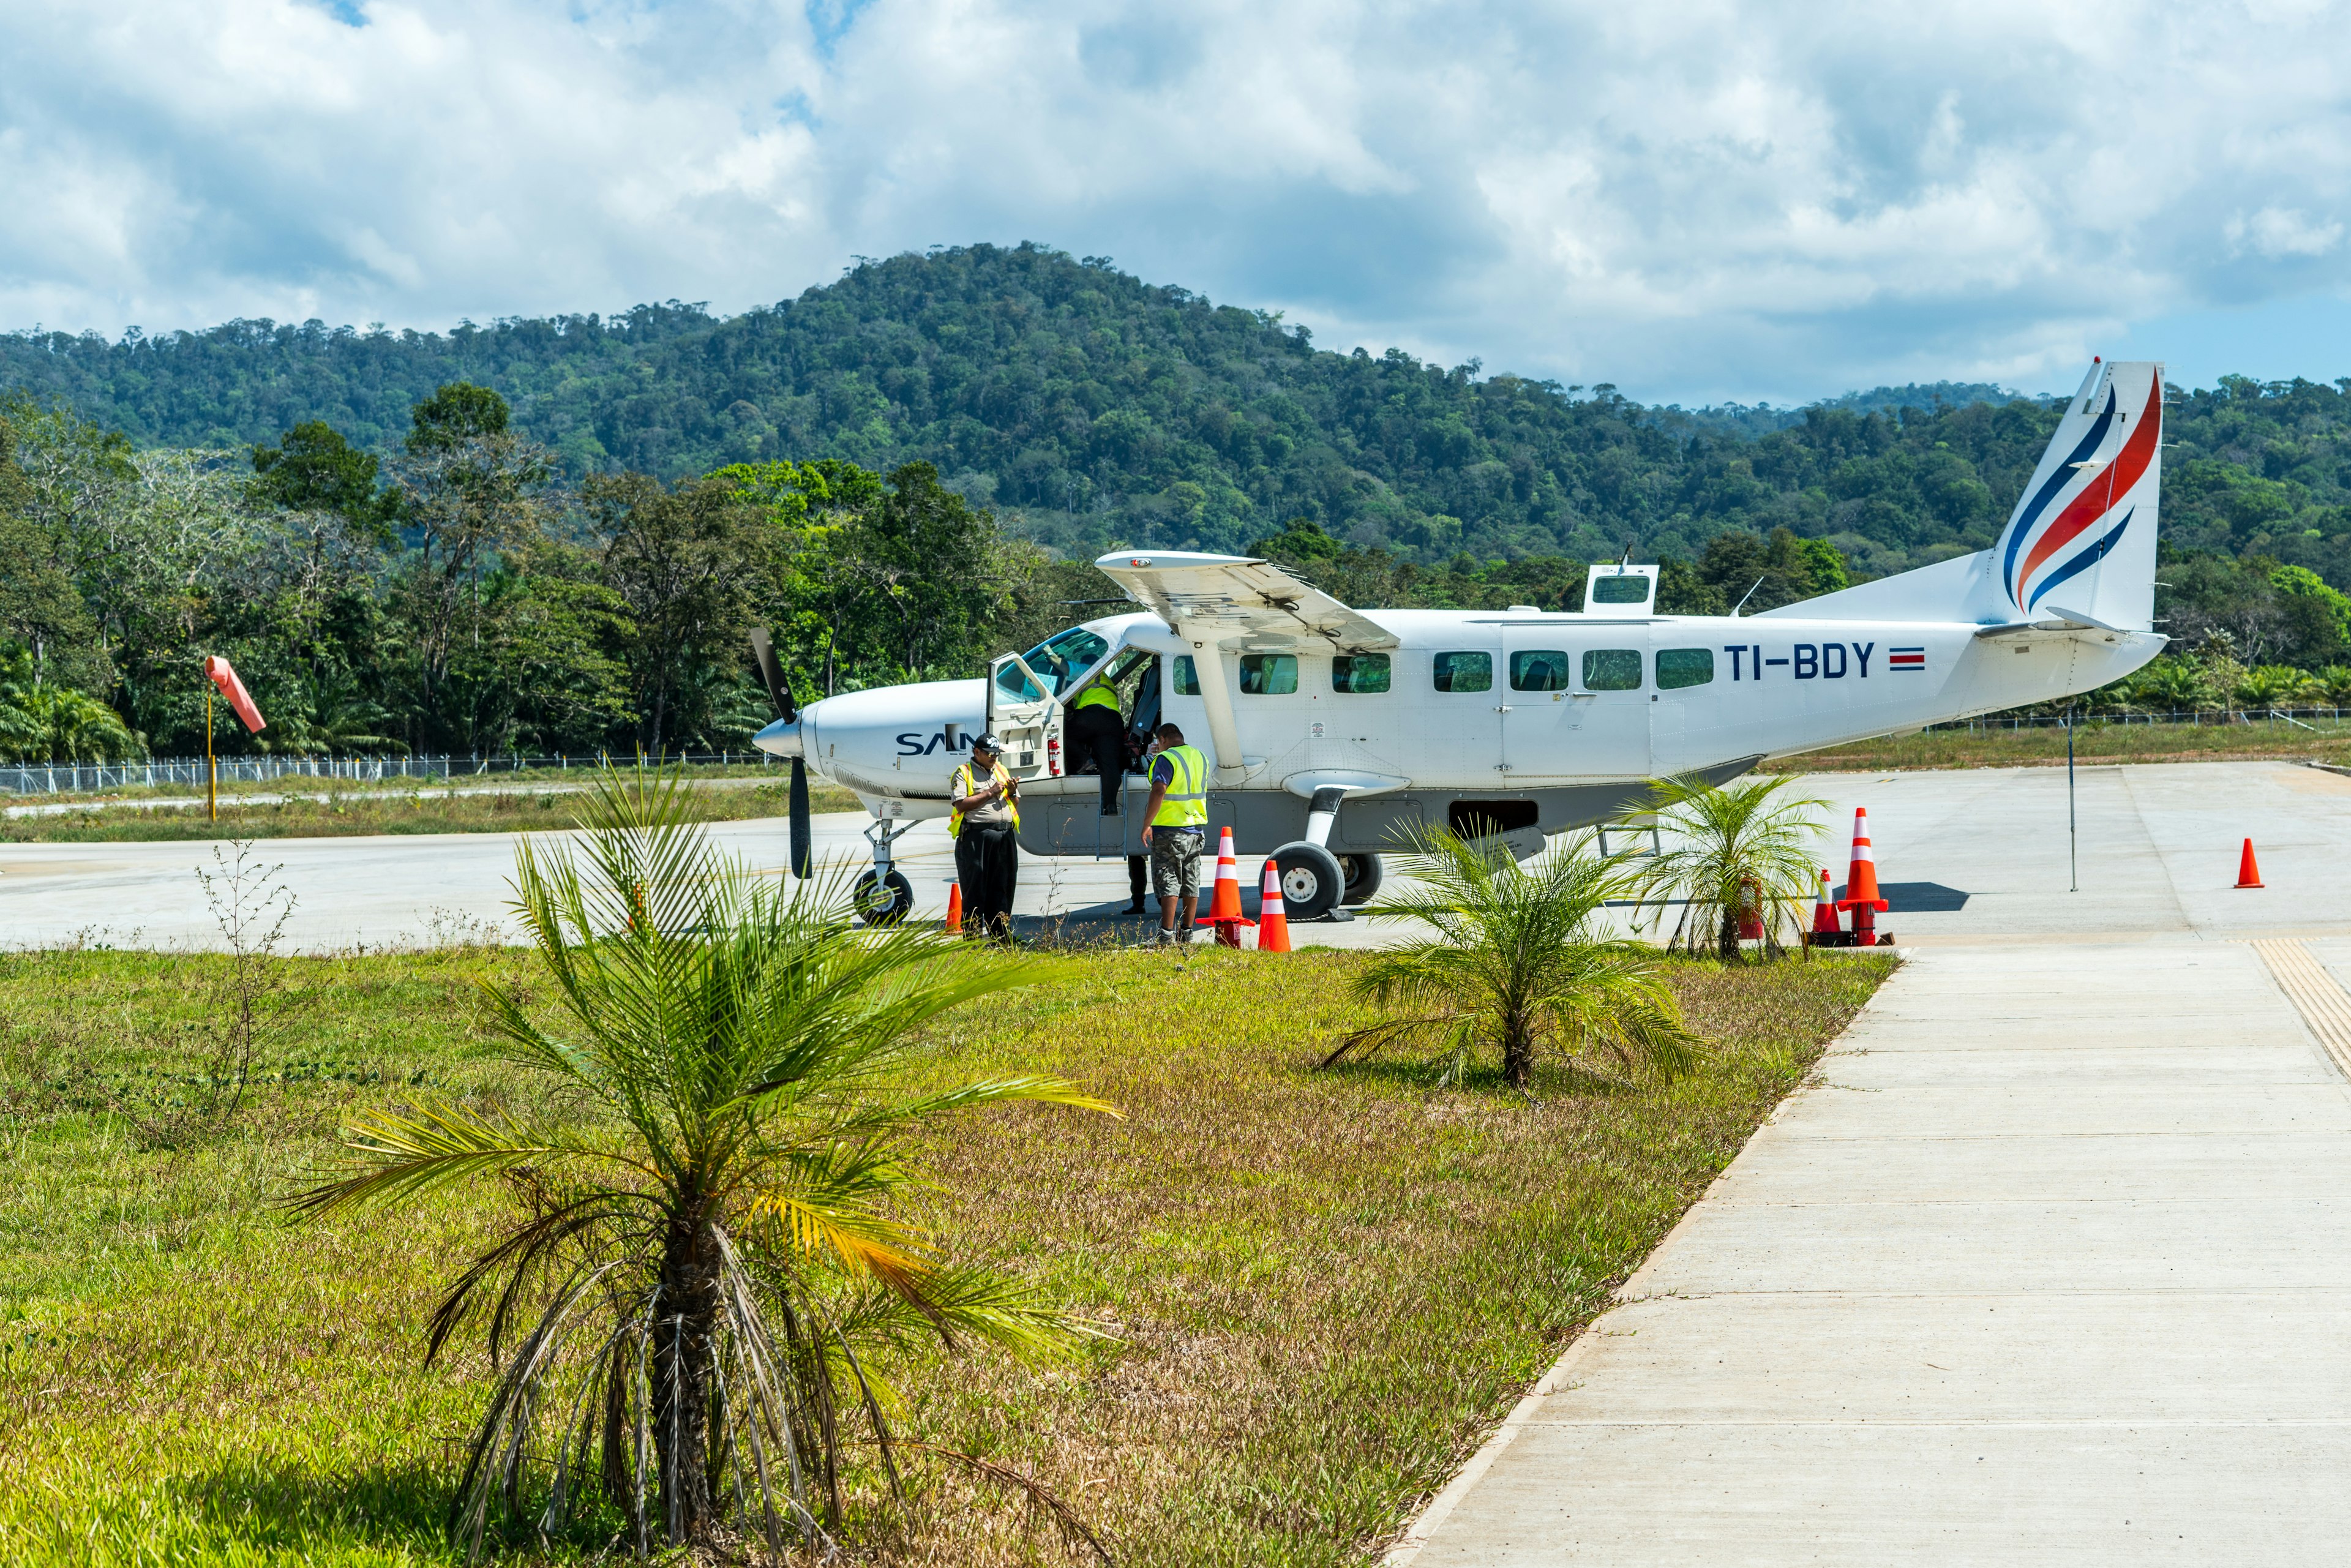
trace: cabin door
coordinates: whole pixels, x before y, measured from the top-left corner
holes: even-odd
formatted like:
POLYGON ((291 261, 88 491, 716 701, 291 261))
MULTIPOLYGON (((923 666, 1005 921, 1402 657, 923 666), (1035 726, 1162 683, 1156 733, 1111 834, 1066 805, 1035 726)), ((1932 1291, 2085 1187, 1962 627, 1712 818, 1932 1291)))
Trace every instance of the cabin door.
POLYGON ((1050 743, 1061 740, 1061 706, 1019 653, 1009 653, 992 663, 987 685, 987 727, 1005 745, 1000 762, 1017 778, 1035 778, 1045 774, 1050 743))
POLYGON ((1646 777, 1649 769, 1649 685, 1646 669, 1646 628, 1637 623, 1600 631, 1552 622, 1506 627, 1500 678, 1505 776, 1515 782, 1558 779, 1635 779, 1646 777))

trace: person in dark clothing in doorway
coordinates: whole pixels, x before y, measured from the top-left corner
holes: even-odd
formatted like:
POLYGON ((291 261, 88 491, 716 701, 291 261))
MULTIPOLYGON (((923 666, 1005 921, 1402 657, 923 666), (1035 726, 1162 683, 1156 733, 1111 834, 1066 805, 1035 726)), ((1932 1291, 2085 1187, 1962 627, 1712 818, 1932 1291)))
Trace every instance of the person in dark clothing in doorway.
MULTIPOLYGON (((1068 727, 1073 765, 1092 760, 1101 777, 1100 811, 1105 817, 1117 815, 1125 768, 1127 730, 1113 685, 1105 676, 1098 675, 1079 691, 1069 708, 1068 727)), ((1126 857, 1130 887, 1130 916, 1144 914, 1145 855, 1133 854, 1126 857)))
POLYGON ((1098 674, 1079 691, 1069 706, 1068 729, 1074 765, 1090 760, 1098 768, 1101 782, 1101 815, 1116 815, 1124 769, 1126 728, 1114 688, 1107 678, 1098 674))
POLYGON ((971 758, 951 774, 949 832, 955 843, 957 877, 964 894, 966 929, 994 940, 1009 940, 1018 868, 1019 783, 999 763, 1000 744, 993 735, 983 735, 973 742, 971 758))

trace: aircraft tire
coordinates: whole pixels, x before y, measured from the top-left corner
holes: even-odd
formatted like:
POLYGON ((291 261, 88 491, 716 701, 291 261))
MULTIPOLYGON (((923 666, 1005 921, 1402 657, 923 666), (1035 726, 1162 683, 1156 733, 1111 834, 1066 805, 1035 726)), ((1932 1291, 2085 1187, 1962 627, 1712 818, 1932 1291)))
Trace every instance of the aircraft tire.
POLYGON ((1346 878, 1337 857, 1323 846, 1305 840, 1281 845, 1273 853, 1287 919, 1311 921, 1321 919, 1341 902, 1346 889, 1346 878))
POLYGON ((1375 896, 1383 882, 1384 869, 1380 856, 1371 852, 1338 856, 1343 874, 1346 879, 1342 903, 1353 906, 1368 903, 1375 896))
POLYGON ((884 883, 872 869, 861 873, 852 889, 853 906, 867 925, 874 926, 893 925, 903 922, 911 911, 914 901, 911 885, 904 875, 893 869, 884 883))

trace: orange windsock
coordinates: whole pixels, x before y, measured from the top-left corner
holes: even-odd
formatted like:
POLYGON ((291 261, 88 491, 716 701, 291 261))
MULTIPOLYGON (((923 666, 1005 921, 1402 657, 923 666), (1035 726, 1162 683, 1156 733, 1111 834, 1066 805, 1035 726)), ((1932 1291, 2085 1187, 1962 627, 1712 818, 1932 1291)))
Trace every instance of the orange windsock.
POLYGON ((1257 947, 1259 952, 1288 953, 1291 951, 1278 867, 1270 856, 1264 863, 1257 947))
POLYGON ((1838 901, 1836 907, 1844 911, 1865 906, 1882 913, 1889 907, 1880 894, 1865 807, 1857 808, 1849 873, 1844 897, 1838 901))
POLYGON ((963 904, 959 882, 952 883, 943 928, 946 934, 960 934, 963 913, 963 904))
POLYGON ((1815 911, 1812 930, 1813 935, 1839 933, 1841 929, 1832 889, 1832 873, 1823 867, 1820 872, 1815 911))
POLYGON ((1230 827, 1222 830, 1210 912, 1196 918, 1196 924, 1217 926, 1217 940, 1220 946, 1239 946, 1238 927, 1257 924, 1245 915, 1239 900, 1237 862, 1230 827))
POLYGON ((204 665, 204 673, 214 684, 250 733, 257 733, 265 727, 266 722, 227 659, 220 656, 206 656, 204 665))
POLYGON ((2252 840, 2248 837, 2243 841, 2239 878, 2235 885, 2239 889, 2260 889, 2264 887, 2258 866, 2252 840))

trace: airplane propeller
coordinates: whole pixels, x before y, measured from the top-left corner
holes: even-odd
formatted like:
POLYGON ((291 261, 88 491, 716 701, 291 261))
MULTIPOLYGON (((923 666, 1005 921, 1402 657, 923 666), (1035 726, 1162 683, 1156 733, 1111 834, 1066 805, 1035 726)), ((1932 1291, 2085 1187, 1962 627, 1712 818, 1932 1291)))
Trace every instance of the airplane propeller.
MULTIPOLYGON (((812 875, 812 827, 810 800, 803 757, 796 752, 790 758, 789 796, 789 845, 791 871, 795 876, 805 879, 812 875)), ((757 627, 750 632, 751 646, 778 717, 788 723, 797 719, 797 709, 774 652, 768 630, 757 627)))

